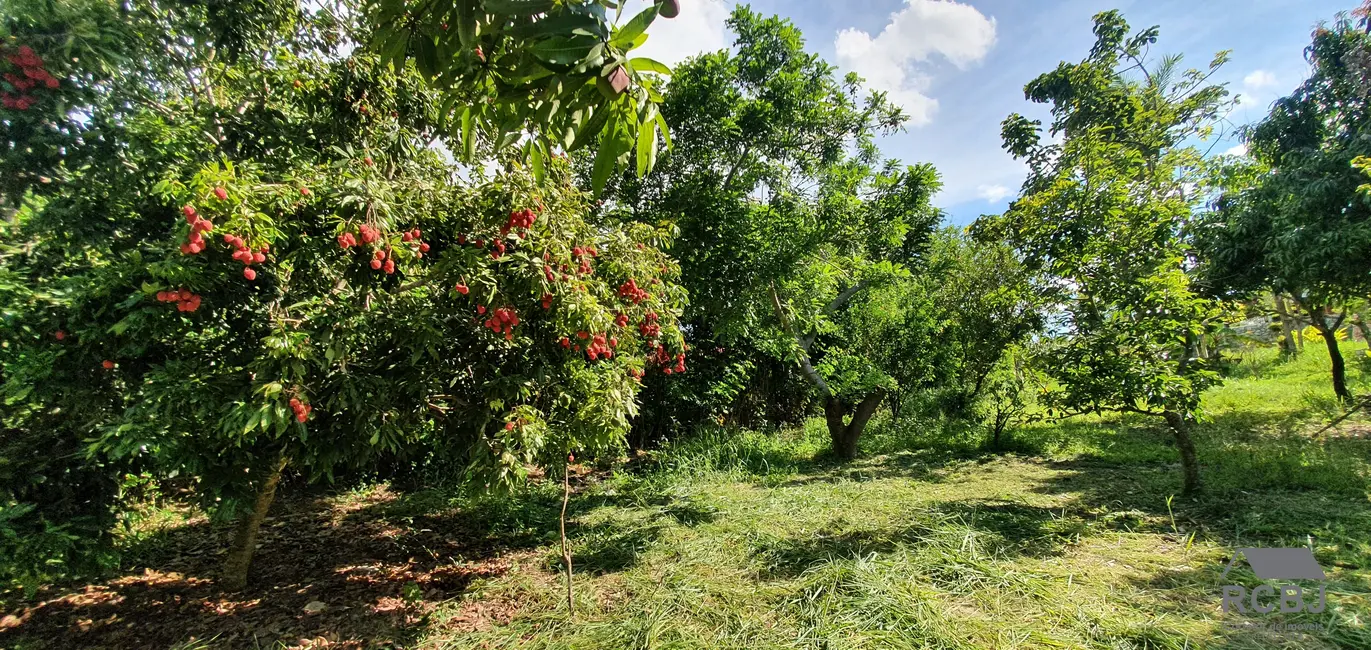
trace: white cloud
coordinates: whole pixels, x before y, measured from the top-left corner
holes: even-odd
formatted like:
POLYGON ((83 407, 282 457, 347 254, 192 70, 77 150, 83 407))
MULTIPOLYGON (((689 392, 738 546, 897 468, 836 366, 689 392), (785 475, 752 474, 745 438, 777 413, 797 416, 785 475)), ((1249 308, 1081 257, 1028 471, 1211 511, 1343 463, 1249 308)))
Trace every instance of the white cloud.
MULTIPOLYGON (((681 11, 677 17, 670 19, 658 16, 649 28, 647 41, 630 55, 638 55, 651 58, 672 66, 695 54, 723 49, 729 45, 725 24, 731 10, 732 0, 686 0, 681 3, 681 11)), ((653 3, 640 0, 626 7, 621 21, 626 21, 653 3)))
POLYGON ((856 29, 845 29, 836 34, 835 49, 839 66, 864 76, 870 88, 887 92, 891 100, 904 108, 914 126, 929 124, 937 108, 937 100, 926 94, 931 78, 927 64, 938 56, 961 69, 979 61, 988 53, 996 38, 996 22, 970 5, 950 0, 906 0, 906 7, 890 16, 889 22, 877 37, 856 29))
POLYGON ((1003 185, 983 185, 977 186, 977 195, 981 198, 990 203, 996 203, 1000 201, 1010 194, 1010 190, 1003 185))
POLYGON ((1224 155, 1233 156, 1245 156, 1247 153, 1247 145, 1240 143, 1228 149, 1224 153, 1224 155))
POLYGON ((1252 72, 1245 76, 1243 81, 1244 88, 1249 92, 1254 93, 1275 86, 1277 82, 1275 75, 1268 71, 1259 69, 1252 72))

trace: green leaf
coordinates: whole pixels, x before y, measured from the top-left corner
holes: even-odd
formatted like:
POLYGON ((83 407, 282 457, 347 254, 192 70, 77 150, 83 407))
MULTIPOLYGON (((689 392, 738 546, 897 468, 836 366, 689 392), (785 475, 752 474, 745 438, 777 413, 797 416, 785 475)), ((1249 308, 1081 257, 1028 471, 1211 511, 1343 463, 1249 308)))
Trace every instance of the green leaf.
MULTIPOLYGON (((623 142, 619 137, 622 133, 619 116, 615 115, 614 120, 605 138, 602 139, 600 147, 594 162, 592 176, 592 193, 597 196, 601 194, 606 183, 616 166, 623 142)), ((611 109, 607 108, 602 112, 610 112, 611 109)))
POLYGON ((545 180, 545 173, 543 147, 541 140, 533 140, 530 155, 530 161, 532 172, 537 183, 541 185, 545 180))
POLYGON ((474 47, 477 35, 477 3, 482 0, 457 0, 456 5, 458 35, 463 47, 469 49, 474 47))
POLYGON ((655 166, 657 150, 656 121, 645 121, 638 127, 637 150, 637 177, 642 178, 655 166))
POLYGON ((556 6, 555 0, 483 0, 482 5, 486 12, 510 16, 528 16, 548 12, 556 6))
POLYGON ((655 121, 662 136, 665 144, 669 151, 672 147, 672 141, 667 123, 663 115, 658 111, 655 117, 655 121))
POLYGON ((572 144, 568 147, 568 151, 574 151, 579 149, 589 143, 601 130, 609 117, 611 110, 610 106, 605 106, 596 111, 591 117, 581 128, 577 133, 575 139, 572 144))
POLYGON ((427 38, 421 38, 417 40, 415 47, 415 57, 416 69, 427 79, 431 79, 438 74, 437 52, 433 41, 427 38))
POLYGON ((475 146, 475 142, 473 132, 473 116, 471 107, 469 106, 464 109, 461 118, 461 133, 462 155, 464 162, 469 162, 474 158, 475 146))
POLYGON ((521 25, 509 29, 506 33, 515 38, 532 40, 546 35, 571 33, 593 36, 599 32, 600 23, 592 17, 584 15, 570 14, 553 15, 529 24, 521 25))
POLYGON ((638 37, 643 35, 658 15, 658 6, 654 3, 642 11, 621 28, 617 30, 610 42, 611 45, 622 49, 632 49, 629 45, 635 41, 638 37))
POLYGON ((636 57, 628 61, 627 64, 631 69, 637 72, 651 72, 668 76, 672 74, 671 69, 664 64, 653 59, 645 57, 636 57))
POLYGON ((568 65, 575 63, 587 57, 599 43, 598 39, 588 36, 574 36, 570 37, 556 37, 536 42, 525 50, 540 60, 555 64, 568 65))

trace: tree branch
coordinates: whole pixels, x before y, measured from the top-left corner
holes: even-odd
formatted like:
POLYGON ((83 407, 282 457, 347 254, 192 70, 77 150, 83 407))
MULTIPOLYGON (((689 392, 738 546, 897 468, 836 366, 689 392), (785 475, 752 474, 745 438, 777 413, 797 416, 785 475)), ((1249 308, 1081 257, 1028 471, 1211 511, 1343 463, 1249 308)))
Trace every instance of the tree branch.
POLYGON ((806 377, 819 388, 826 397, 834 393, 812 365, 808 355, 808 350, 797 335, 791 322, 783 307, 774 283, 769 284, 769 291, 774 310, 781 321, 784 330, 798 343, 802 344, 800 355, 800 365, 806 377))
POLYGON ((737 173, 749 154, 752 146, 751 141, 745 145, 741 154, 735 162, 725 179, 721 189, 726 193, 737 173))

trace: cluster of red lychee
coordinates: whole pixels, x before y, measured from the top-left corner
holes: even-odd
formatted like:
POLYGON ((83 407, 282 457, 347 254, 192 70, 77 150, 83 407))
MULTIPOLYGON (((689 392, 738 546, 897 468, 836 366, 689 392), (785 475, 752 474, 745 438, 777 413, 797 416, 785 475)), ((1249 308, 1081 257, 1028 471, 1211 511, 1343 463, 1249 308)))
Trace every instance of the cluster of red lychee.
POLYGON ((623 328, 627 326, 629 322, 629 319, 627 315, 621 312, 616 315, 615 321, 615 325, 620 328, 623 328))
POLYGON ((631 278, 618 288, 618 295, 622 298, 632 301, 635 305, 640 303, 644 300, 650 299, 651 295, 646 291, 638 287, 635 280, 631 278))
MULTIPOLYGON (((493 312, 492 317, 485 321, 484 326, 497 334, 503 333, 506 340, 513 340, 513 328, 518 325, 520 321, 516 312, 512 307, 500 307, 493 312)), ((484 314, 486 309, 482 306, 478 306, 478 313, 484 314)))
POLYGON ((427 243, 422 241, 421 236, 421 229, 415 228, 402 234, 402 242, 410 244, 416 258, 422 258, 425 253, 429 252, 431 246, 427 243))
POLYGON ((193 205, 187 204, 181 209, 186 221, 191 227, 190 234, 187 242, 182 244, 180 248, 183 254, 192 255, 198 254, 205 249, 206 245, 201 233, 212 231, 214 225, 211 221, 200 216, 193 205))
POLYGON ((660 335, 661 328, 658 324, 658 315, 654 312, 649 312, 645 317, 644 321, 640 324, 639 331, 645 337, 654 338, 660 335))
MULTIPOLYGON (((492 243, 490 254, 492 259, 498 259, 504 255, 507 249, 506 244, 502 241, 497 240, 492 243)), ((483 244, 482 240, 477 240, 476 244, 479 248, 483 244)))
POLYGON ((654 341, 652 345, 654 351, 649 360, 659 365, 664 366, 664 373, 669 375, 675 373, 682 373, 686 371, 685 362, 685 352, 677 353, 674 359, 666 347, 654 341), (671 365, 674 360, 674 367, 671 365))
POLYGON ((312 409, 312 406, 303 402, 297 398, 291 398, 289 401, 290 406, 295 414, 296 420, 301 423, 306 422, 312 409))
POLYGON ((376 241, 380 238, 380 231, 377 229, 367 224, 363 224, 358 227, 358 235, 354 236, 351 232, 344 232, 338 236, 338 241, 341 248, 346 249, 350 247, 359 245, 359 243, 372 243, 376 241))
POLYGON ((197 310, 201 303, 201 296, 193 293, 184 288, 174 291, 161 291, 156 294, 156 299, 160 302, 164 302, 169 303, 173 302, 177 303, 177 310, 183 312, 193 312, 197 310))
POLYGON ((611 359, 615 353, 613 348, 617 347, 618 338, 607 338, 605 334, 596 334, 591 338, 590 342, 586 347, 587 359, 594 362, 598 358, 611 359))
POLYGON ((552 293, 545 293, 541 299, 541 305, 545 310, 551 308, 554 297, 552 293))
POLYGON ((530 209, 526 209, 513 211, 510 214, 506 224, 502 227, 501 235, 506 236, 512 231, 518 231, 519 239, 523 239, 527 236, 523 231, 531 228, 536 219, 536 214, 530 209))
POLYGON ((386 250, 376 250, 370 263, 370 267, 374 270, 382 270, 387 274, 393 274, 396 269, 395 263, 393 257, 388 255, 386 250))
POLYGON ((266 254, 269 250, 269 246, 264 244, 255 252, 250 249, 242 238, 231 234, 225 234, 223 238, 225 243, 235 247, 232 258, 245 264, 244 277, 251 282, 256 279, 256 272, 250 265, 264 263, 266 259, 266 254))
POLYGON ((19 68, 18 73, 6 72, 2 78, 20 95, 13 95, 7 91, 0 91, 0 105, 7 109, 26 110, 39 100, 27 92, 41 85, 49 89, 56 89, 60 84, 59 80, 51 76, 44 67, 43 59, 27 45, 21 45, 15 52, 6 57, 9 62, 19 68))
POLYGON ((467 295, 469 292, 469 288, 464 282, 460 282, 455 285, 454 290, 463 295, 467 295))
POLYGON ((578 273, 581 275, 587 275, 593 272, 590 262, 589 257, 598 257, 598 252, 596 248, 592 247, 575 247, 572 252, 574 258, 579 260, 578 273))

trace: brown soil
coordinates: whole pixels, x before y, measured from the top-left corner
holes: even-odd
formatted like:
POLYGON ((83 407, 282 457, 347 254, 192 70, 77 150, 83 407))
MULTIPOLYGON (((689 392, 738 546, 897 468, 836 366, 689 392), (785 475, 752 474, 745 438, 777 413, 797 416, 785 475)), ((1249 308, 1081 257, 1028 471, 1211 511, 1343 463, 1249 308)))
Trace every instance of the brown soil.
MULTIPOLYGON (((440 604, 460 597, 474 580, 501 575, 522 564, 537 565, 532 540, 495 539, 482 524, 454 510, 399 516, 388 509, 397 496, 379 488, 364 497, 340 503, 320 498, 290 498, 276 504, 264 526, 246 591, 226 594, 214 582, 231 535, 230 526, 211 526, 203 517, 155 535, 145 559, 114 579, 80 587, 42 590, 35 599, 0 616, 0 648, 42 649, 95 648, 170 648, 200 640, 205 648, 268 648, 280 643, 293 648, 412 648, 440 604)), ((497 602, 462 602, 454 616, 445 616, 444 627, 480 627, 509 621, 518 604, 497 602)))

